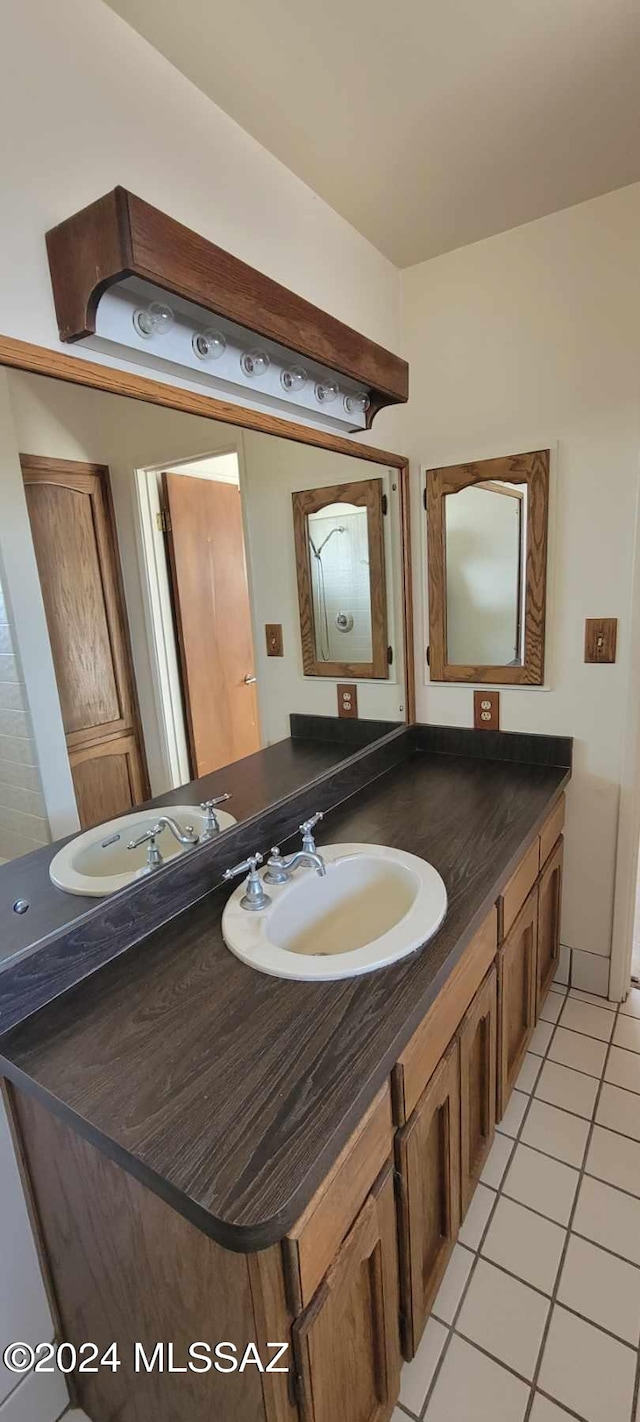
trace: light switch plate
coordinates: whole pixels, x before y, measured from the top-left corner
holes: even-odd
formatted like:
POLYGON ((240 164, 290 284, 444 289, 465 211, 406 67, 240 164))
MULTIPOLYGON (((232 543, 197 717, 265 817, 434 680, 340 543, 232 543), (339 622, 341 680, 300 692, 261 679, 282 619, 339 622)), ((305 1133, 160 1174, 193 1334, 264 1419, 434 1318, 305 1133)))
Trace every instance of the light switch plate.
POLYGON ((611 664, 616 662, 617 630, 617 618, 602 618, 598 619, 585 619, 585 644, 584 659, 585 663, 602 664, 611 664))
POLYGON ((283 633, 281 624, 265 624, 265 629, 267 652, 267 656, 272 657, 283 657, 283 633))
POLYGON ((500 723, 500 693, 495 691, 474 690, 474 728, 484 730, 498 730, 500 723))
POLYGON ((339 717, 356 719, 358 717, 357 698, 357 688, 356 684, 338 684, 337 688, 338 704, 338 713, 339 717))

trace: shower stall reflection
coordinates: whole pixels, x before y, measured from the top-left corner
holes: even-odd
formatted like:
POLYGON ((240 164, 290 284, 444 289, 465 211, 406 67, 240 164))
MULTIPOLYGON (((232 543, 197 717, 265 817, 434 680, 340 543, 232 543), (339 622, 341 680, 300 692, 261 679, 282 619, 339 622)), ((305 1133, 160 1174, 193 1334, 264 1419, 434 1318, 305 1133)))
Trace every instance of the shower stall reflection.
POLYGON ((371 601, 367 509, 343 502, 328 505, 308 515, 307 524, 310 554, 315 650, 316 660, 327 662, 369 662, 372 657, 371 601))

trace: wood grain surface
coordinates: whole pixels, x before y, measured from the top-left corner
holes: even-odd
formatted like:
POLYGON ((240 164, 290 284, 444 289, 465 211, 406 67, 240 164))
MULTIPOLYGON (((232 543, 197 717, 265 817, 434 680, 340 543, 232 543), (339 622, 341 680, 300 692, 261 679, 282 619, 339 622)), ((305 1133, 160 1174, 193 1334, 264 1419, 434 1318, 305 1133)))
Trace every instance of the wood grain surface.
POLYGON ((300 632, 304 673, 308 676, 323 676, 344 679, 351 677, 385 679, 389 677, 385 561, 382 505, 383 483, 380 478, 293 492, 292 499, 300 632), (322 661, 317 657, 311 558, 309 540, 308 517, 326 507, 338 503, 343 503, 366 509, 369 564, 369 590, 372 656, 370 662, 354 662, 322 661))
POLYGON ((567 770, 417 753, 325 816, 318 842, 377 842, 411 851, 431 861, 444 877, 450 905, 444 925, 424 950, 391 968, 334 984, 281 981, 253 971, 230 954, 221 939, 220 918, 229 891, 217 891, 46 1008, 3 1038, 0 1047, 6 1075, 42 1100, 205 1231, 232 1249, 262 1249, 282 1238, 307 1205, 522 856, 537 835, 568 778, 567 770))
POLYGON ((430 680, 439 681, 539 685, 544 679, 549 482, 549 450, 537 450, 528 453, 427 470, 426 491, 427 518, 430 680), (526 485, 528 492, 525 578, 526 586, 524 625, 524 658, 521 665, 484 666, 480 665, 454 665, 449 660, 447 646, 447 593, 445 497, 469 486, 493 480, 526 485))
POLYGON ((373 394, 368 424, 381 406, 406 401, 408 394, 408 365, 405 361, 125 189, 120 186, 47 232, 47 249, 61 340, 74 341, 94 332, 98 299, 109 286, 126 276, 137 275, 284 346, 364 384, 373 394))
POLYGON ((156 875, 143 877, 115 895, 99 900, 67 895, 56 889, 49 879, 49 864, 60 843, 0 867, 0 962, 2 989, 0 996, 0 1030, 7 1029, 126 950, 221 884, 224 869, 257 850, 263 851, 295 834, 300 823, 317 810, 328 810, 407 757, 410 750, 410 731, 403 726, 362 749, 334 742, 316 743, 287 740, 189 786, 149 803, 196 803, 227 790, 233 794, 232 808, 239 822, 217 838, 169 861, 156 875), (12 912, 16 897, 24 897, 31 906, 22 916, 12 912))

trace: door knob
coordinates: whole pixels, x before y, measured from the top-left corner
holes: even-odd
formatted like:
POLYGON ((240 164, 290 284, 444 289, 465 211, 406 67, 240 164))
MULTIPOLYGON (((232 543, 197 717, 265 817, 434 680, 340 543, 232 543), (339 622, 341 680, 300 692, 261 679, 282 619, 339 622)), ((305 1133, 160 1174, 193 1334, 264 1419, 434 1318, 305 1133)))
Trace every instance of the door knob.
POLYGON ((248 685, 252 684, 257 682, 257 677, 251 674, 247 674, 244 678, 244 683, 248 685))

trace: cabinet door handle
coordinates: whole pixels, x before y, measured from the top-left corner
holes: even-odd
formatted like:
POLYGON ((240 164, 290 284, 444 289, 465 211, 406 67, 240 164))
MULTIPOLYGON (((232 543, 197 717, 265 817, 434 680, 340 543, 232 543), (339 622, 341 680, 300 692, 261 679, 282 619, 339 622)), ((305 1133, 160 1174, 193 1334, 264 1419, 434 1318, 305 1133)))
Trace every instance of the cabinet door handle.
POLYGON ((257 682, 257 678, 256 675, 248 674, 244 678, 244 683, 247 685, 253 684, 257 682))

